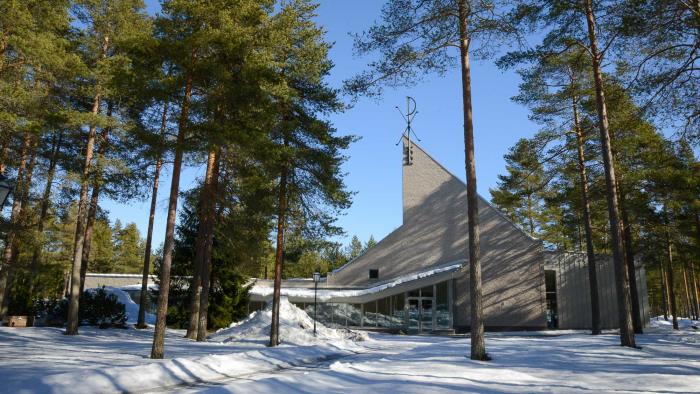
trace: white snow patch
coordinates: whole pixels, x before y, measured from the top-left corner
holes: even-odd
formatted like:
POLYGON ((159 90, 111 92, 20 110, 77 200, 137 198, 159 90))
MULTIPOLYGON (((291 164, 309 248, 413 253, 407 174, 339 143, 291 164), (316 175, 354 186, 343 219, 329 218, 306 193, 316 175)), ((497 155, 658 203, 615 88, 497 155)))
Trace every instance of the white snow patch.
MULTIPOLYGON (((140 284, 135 284, 131 285, 127 285, 118 287, 122 290, 133 291, 137 290, 141 291, 142 285, 140 284)), ((149 283, 147 286, 148 290, 158 290, 159 288, 158 284, 153 283, 149 283)))
MULTIPOLYGON (((652 318, 650 322, 650 327, 660 329, 673 329, 672 317, 671 319, 670 315, 667 321, 661 316, 657 316, 652 318)), ((686 318, 677 318, 678 325, 680 330, 691 329, 700 330, 700 322, 686 318)))
MULTIPOLYGON (((347 289, 339 290, 319 289, 316 295, 318 302, 326 302, 336 298, 348 298, 377 293, 404 283, 420 279, 444 272, 456 270, 463 266, 459 263, 416 273, 400 277, 390 282, 372 287, 363 289, 347 289)), ((313 288, 283 288, 281 290, 281 295, 289 297, 308 298, 313 300, 315 292, 313 288)), ((251 288, 250 293, 263 297, 272 296, 274 289, 272 286, 264 286, 256 284, 251 288)))
MULTIPOLYGON (((286 297, 281 297, 280 301, 279 332, 281 343, 305 346, 323 343, 332 343, 338 347, 344 348, 353 347, 354 342, 369 340, 367 333, 362 331, 355 331, 343 328, 336 329, 328 327, 316 321, 316 336, 313 332, 314 321, 307 313, 290 303, 286 297)), ((209 341, 222 342, 229 342, 245 340, 259 340, 268 341, 269 339, 272 316, 272 303, 269 303, 267 309, 254 312, 244 321, 231 324, 229 328, 219 330, 209 337, 209 341)))

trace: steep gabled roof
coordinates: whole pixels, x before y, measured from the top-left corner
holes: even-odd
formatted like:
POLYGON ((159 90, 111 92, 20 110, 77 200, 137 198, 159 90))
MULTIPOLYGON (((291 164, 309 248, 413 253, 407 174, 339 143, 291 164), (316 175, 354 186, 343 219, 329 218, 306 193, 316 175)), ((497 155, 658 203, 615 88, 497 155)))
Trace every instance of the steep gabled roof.
MULTIPOLYGON (((373 283, 368 277, 368 269, 379 269, 379 281, 383 281, 411 273, 429 269, 451 261, 467 261, 467 204, 465 183, 446 169, 411 140, 412 152, 412 161, 411 165, 403 164, 403 184, 402 188, 403 216, 403 224, 384 238, 375 246, 334 272, 329 277, 329 281, 335 284, 358 285, 368 285, 373 283)), ((490 232, 495 232, 491 238, 500 240, 493 247, 508 247, 501 240, 506 233, 510 243, 523 242, 528 245, 537 241, 518 228, 481 196, 479 202, 479 216, 481 231, 482 244, 487 245, 490 232)), ((404 150, 409 142, 404 138, 404 150)))

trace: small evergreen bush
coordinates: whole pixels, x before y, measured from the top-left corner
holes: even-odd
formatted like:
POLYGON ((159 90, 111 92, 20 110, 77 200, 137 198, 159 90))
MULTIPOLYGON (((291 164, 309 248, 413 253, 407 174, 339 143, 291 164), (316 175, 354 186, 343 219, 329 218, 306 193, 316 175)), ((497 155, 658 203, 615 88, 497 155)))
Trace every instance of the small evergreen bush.
MULTIPOLYGON (((87 325, 98 326, 101 328, 115 327, 120 328, 126 328, 126 323, 127 317, 124 304, 120 303, 115 295, 109 293, 103 288, 85 290, 81 297, 79 315, 81 325, 87 325)), ((69 304, 69 300, 66 298, 59 300, 37 300, 35 307, 37 312, 37 316, 43 320, 44 325, 55 326, 62 326, 66 324, 69 304)))

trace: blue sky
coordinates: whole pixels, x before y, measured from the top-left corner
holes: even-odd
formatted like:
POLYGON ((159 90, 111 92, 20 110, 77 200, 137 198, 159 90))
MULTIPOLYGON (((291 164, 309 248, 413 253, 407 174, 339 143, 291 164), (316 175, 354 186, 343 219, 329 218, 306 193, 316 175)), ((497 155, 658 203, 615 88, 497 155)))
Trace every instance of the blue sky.
MULTIPOLYGON (((332 116, 331 120, 340 133, 358 135, 362 138, 347 151, 349 158, 344 166, 347 187, 356 193, 352 207, 339 219, 339 223, 347 232, 346 243, 352 235, 358 235, 363 242, 373 235, 378 241, 401 224, 401 147, 396 145, 406 124, 394 107, 404 108, 407 94, 417 100, 418 112, 413 125, 423 148, 461 179, 465 179, 462 119, 461 81, 458 67, 443 77, 429 76, 416 86, 405 89, 386 89, 381 100, 361 99, 347 112, 332 116)), ((538 127, 528 119, 528 110, 510 100, 517 92, 520 79, 514 71, 503 72, 490 61, 479 61, 472 64, 473 104, 478 192, 489 199, 488 189, 497 184, 497 175, 505 171, 503 156, 518 139, 533 135, 538 127)), ((350 33, 365 30, 378 18, 383 1, 375 0, 355 0, 351 1, 321 0, 317 22, 327 30, 327 40, 335 43, 329 55, 336 65, 328 81, 332 86, 340 87, 343 80, 363 70, 367 60, 353 57, 350 33)), ((103 201, 102 206, 109 211, 112 221, 118 218, 123 222, 135 222, 145 237, 148 218, 148 201, 119 204, 112 201, 103 201)), ((166 167, 161 182, 154 232, 154 246, 163 243, 171 167, 166 167)), ((204 173, 204 164, 196 168, 186 168, 181 181, 181 190, 191 187, 195 179, 204 173)), ((147 0, 149 11, 155 13, 158 9, 157 0, 147 0)))

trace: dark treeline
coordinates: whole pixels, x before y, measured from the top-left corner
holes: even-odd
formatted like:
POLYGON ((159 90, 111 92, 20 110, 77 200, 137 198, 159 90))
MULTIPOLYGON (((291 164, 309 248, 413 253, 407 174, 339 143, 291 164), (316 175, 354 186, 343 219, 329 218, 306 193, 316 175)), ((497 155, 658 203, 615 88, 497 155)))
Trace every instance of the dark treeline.
MULTIPOLYGON (((3 254, 0 266, 0 314, 30 312, 35 299, 62 297, 67 290, 69 301, 66 334, 77 334, 79 304, 87 270, 144 273, 142 295, 147 295, 147 274, 159 274, 157 317, 152 356, 161 359, 171 278, 193 277, 179 303, 169 305, 182 310, 190 338, 204 341, 208 329, 229 324, 245 303, 244 279, 250 276, 308 276, 317 268, 325 272, 346 262, 352 253, 327 240, 343 231, 333 223, 340 212, 348 207, 352 197, 342 181, 344 152, 356 137, 340 135, 327 120, 329 114, 345 110, 336 91, 324 82, 332 66, 323 32, 313 21, 316 5, 306 0, 275 1, 233 0, 201 1, 163 0, 158 15, 148 15, 142 0, 55 0, 2 1, 0 22, 0 172, 15 183, 3 228, 3 254), (99 203, 107 198, 121 202, 150 201, 150 220, 144 243, 133 225, 111 228, 99 203), (185 167, 205 169, 193 190, 180 189, 180 175, 185 167), (164 240, 153 239, 153 224, 158 205, 168 207, 164 240), (169 172, 170 184, 161 184, 163 172, 169 172)), ((138 326, 143 328, 147 296, 143 296, 138 326)), ((271 346, 279 341, 273 324, 271 346)))

